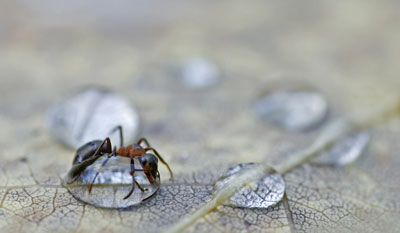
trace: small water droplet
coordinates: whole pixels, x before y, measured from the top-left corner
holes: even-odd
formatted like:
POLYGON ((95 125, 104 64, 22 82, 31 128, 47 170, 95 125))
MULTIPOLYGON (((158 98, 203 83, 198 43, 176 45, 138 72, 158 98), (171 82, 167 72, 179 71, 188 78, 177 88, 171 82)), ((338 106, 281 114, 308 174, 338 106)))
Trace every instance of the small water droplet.
POLYGON ((343 166, 348 164, 356 160, 365 150, 369 142, 370 138, 369 134, 365 132, 354 134, 349 135, 336 143, 328 150, 322 153, 317 157, 312 160, 313 163, 318 164, 326 165, 343 166))
POLYGON ((53 136, 63 143, 75 149, 88 142, 97 139, 102 140, 107 136, 111 138, 113 145, 120 145, 120 138, 118 133, 109 134, 116 126, 121 125, 123 129, 123 133, 125 142, 132 142, 135 138, 139 129, 139 117, 137 112, 132 108, 127 100, 112 92, 98 88, 88 88, 52 107, 48 113, 48 129, 53 136))
POLYGON ((254 108, 255 112, 262 118, 271 123, 290 131, 303 131, 308 130, 318 125, 326 118, 328 110, 328 106, 324 97, 319 93, 310 91, 294 90, 286 90, 282 89, 273 92, 262 98, 255 103, 254 108))
POLYGON ((27 163, 28 162, 28 158, 26 157, 22 157, 18 160, 23 163, 27 163))
MULTIPOLYGON (((97 207, 108 208, 124 208, 138 204, 154 195, 159 188, 160 184, 160 176, 157 177, 154 183, 150 184, 144 172, 140 171, 136 171, 134 174, 135 179, 146 191, 142 191, 135 185, 134 191, 130 197, 126 199, 123 198, 131 191, 133 183, 132 177, 130 174, 130 158, 116 156, 118 157, 111 157, 105 166, 101 170, 94 183, 91 193, 89 194, 88 189, 96 174, 99 170, 107 156, 101 156, 89 166, 88 166, 80 173, 75 181, 70 184, 67 183, 70 178, 70 171, 65 180, 65 185, 71 194, 77 199, 97 207)), ((135 158, 135 169, 142 169, 139 161, 135 158)), ((71 170, 82 164, 77 164, 71 170)))
MULTIPOLYGON (((226 204, 232 206, 236 207, 255 208, 267 208, 276 204, 283 198, 285 191, 285 184, 282 176, 278 172, 273 172, 265 175, 261 180, 247 184, 235 193, 226 204)), ((249 168, 257 166, 257 164, 251 163, 243 163, 235 166, 227 170, 218 180, 215 185, 217 189, 221 189, 225 183, 232 179, 234 179, 236 174, 240 173, 241 170, 245 168, 249 168)))
POLYGON ((183 83, 186 87, 196 89, 204 88, 209 87, 217 83, 220 77, 220 71, 217 65, 213 62, 203 57, 193 57, 185 62, 182 68, 181 74, 183 83))

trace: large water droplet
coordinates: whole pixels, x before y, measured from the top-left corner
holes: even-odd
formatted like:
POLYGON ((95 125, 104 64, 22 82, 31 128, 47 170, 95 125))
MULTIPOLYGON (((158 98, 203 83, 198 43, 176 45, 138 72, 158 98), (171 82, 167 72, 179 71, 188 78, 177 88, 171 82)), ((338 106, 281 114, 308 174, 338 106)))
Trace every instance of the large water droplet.
MULTIPOLYGON (((267 208, 276 204, 283 198, 285 191, 285 185, 284 181, 282 177, 279 173, 275 172, 264 175, 266 176, 261 179, 261 180, 253 182, 247 184, 235 193, 226 204, 236 207, 255 208, 267 208)), ((257 164, 251 163, 242 163, 244 164, 239 164, 227 170, 219 179, 215 185, 217 190, 218 189, 222 188, 226 182, 230 180, 235 179, 235 176, 240 173, 243 169, 257 166, 257 164)))
POLYGON ((319 93, 310 91, 294 90, 287 90, 281 89, 271 93, 257 101, 254 107, 256 113, 264 119, 269 122, 290 131, 302 131, 311 129, 321 123, 326 117, 328 110, 328 106, 324 97, 319 93))
POLYGON ((118 133, 109 134, 117 125, 121 125, 123 129, 124 139, 127 142, 133 142, 139 130, 139 117, 137 112, 132 108, 127 100, 112 92, 97 88, 88 88, 52 107, 48 113, 48 128, 51 134, 63 143, 75 149, 88 142, 97 139, 103 140, 107 136, 111 138, 113 145, 120 145, 120 138, 118 133))
POLYGON ((370 138, 369 134, 365 132, 354 134, 349 135, 336 143, 328 150, 322 153, 317 157, 312 160, 313 163, 318 164, 339 166, 343 166, 348 164, 354 161, 364 152, 367 147, 370 138))
POLYGON ((181 71, 183 84, 187 87, 197 89, 209 87, 215 84, 219 80, 220 76, 220 71, 217 65, 213 62, 205 58, 201 57, 194 57, 187 60, 183 66, 181 71))
MULTIPOLYGON (((123 198, 131 191, 133 183, 132 177, 130 173, 130 159, 125 157, 112 157, 101 170, 94 183, 91 193, 88 192, 89 186, 92 182, 97 172, 101 168, 106 156, 101 156, 79 174, 77 174, 77 179, 73 182, 68 184, 72 177, 71 172, 75 167, 72 168, 65 180, 66 180, 65 185, 74 197, 84 202, 98 207, 109 208, 124 208, 138 204, 155 194, 160 185, 160 180, 159 175, 151 185, 143 171, 136 171, 134 174, 135 179, 146 191, 142 191, 135 185, 134 191, 130 197, 126 199, 123 198)), ((135 169, 142 169, 138 160, 135 159, 135 169)), ((77 164, 73 166, 78 166, 81 164, 77 164)))

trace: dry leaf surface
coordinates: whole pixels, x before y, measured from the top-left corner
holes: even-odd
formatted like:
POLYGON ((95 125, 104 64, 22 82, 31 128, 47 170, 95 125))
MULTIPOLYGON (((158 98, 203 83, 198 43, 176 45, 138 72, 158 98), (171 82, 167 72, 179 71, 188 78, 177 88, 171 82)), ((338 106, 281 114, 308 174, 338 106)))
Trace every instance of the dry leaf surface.
MULTIPOLYGON (((236 163, 269 161, 278 165, 287 154, 307 146, 314 140, 320 129, 303 133, 290 133, 264 122, 251 111, 251 105, 278 80, 283 85, 300 81, 323 94, 328 99, 331 119, 338 116, 357 122, 368 116, 381 112, 382 108, 398 100, 399 69, 396 63, 399 59, 398 3, 394 1, 371 3, 356 1, 351 4, 338 2, 318 3, 309 1, 288 3, 224 1, 207 5, 200 2, 188 3, 181 1, 174 3, 175 8, 160 1, 152 4, 167 8, 165 12, 156 12, 146 5, 125 17, 135 23, 130 24, 116 16, 88 14, 87 18, 78 18, 83 24, 70 22, 68 12, 57 16, 44 14, 42 8, 16 3, 1 3, 2 32, 6 35, 0 43, 0 74, 2 83, 0 89, 0 232, 159 232, 180 221, 212 197, 215 181, 224 169, 236 163), (129 99, 137 107, 142 119, 142 132, 166 159, 176 174, 175 182, 167 182, 168 172, 161 167, 162 185, 156 196, 138 206, 125 209, 108 210, 94 207, 75 200, 61 184, 61 179, 70 167, 75 152, 52 139, 45 128, 45 112, 50 106, 76 90, 91 83, 110 87, 129 99), (171 66, 191 55, 208 55, 220 66, 223 75, 217 84, 205 89, 191 90, 184 86, 171 70, 171 66), (207 12, 207 19, 198 12, 207 12), (140 21, 142 16, 153 20, 140 21), (123 26, 113 28, 113 23, 123 26)), ((190 232, 400 232, 400 208, 399 149, 400 121, 395 117, 370 127, 371 140, 367 153, 347 167, 330 167, 305 163, 283 174, 286 185, 286 197, 275 206, 265 209, 249 209, 220 205, 184 230, 190 232)))

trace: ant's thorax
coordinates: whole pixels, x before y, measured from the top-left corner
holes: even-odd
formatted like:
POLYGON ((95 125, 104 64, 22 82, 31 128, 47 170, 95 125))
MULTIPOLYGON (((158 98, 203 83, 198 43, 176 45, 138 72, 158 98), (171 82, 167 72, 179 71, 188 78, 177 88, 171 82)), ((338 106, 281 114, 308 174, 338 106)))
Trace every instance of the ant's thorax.
POLYGON ((121 147, 117 150, 116 154, 120 156, 127 157, 135 157, 140 156, 146 152, 144 148, 141 146, 137 144, 132 144, 125 147, 121 147))

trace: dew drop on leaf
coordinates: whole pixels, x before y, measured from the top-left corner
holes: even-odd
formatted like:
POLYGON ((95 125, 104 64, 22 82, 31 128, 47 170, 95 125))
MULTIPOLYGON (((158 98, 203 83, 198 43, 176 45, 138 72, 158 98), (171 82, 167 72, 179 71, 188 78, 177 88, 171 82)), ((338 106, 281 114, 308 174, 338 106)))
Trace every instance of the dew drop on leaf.
POLYGON ((209 87, 217 83, 220 77, 220 71, 218 67, 215 63, 208 59, 203 57, 194 57, 187 60, 183 66, 181 71, 182 79, 183 84, 188 88, 197 89, 209 87))
MULTIPOLYGON (((75 181, 69 184, 64 184, 75 198, 79 200, 97 207, 110 208, 124 208, 139 204, 143 201, 149 198, 156 193, 160 185, 160 176, 157 177, 154 183, 150 184, 144 172, 140 171, 136 171, 134 174, 136 180, 146 191, 141 191, 136 184, 132 194, 129 198, 124 199, 132 189, 133 182, 132 177, 130 174, 130 158, 116 156, 118 157, 111 157, 105 166, 101 169, 100 169, 102 165, 107 156, 101 156, 92 164, 88 166, 80 174, 75 181), (90 194, 88 190, 99 168, 100 172, 95 181, 90 194)), ((138 160, 135 159, 135 169, 142 169, 138 160)), ((81 164, 77 164, 73 166, 78 166, 81 164)))
MULTIPOLYGON (((236 207, 253 208, 267 208, 276 204, 283 198, 285 191, 285 184, 282 176, 278 172, 274 172, 265 175, 261 180, 253 182, 247 184, 236 192, 229 200, 225 205, 228 205, 236 207)), ((235 179, 235 176, 241 172, 245 168, 249 168, 257 166, 257 164, 251 163, 243 163, 235 166, 227 170, 218 180, 215 185, 217 189, 221 189, 224 185, 224 184, 230 180, 235 179)))
POLYGON ((273 124, 290 131, 301 131, 308 130, 318 125, 326 118, 328 111, 328 105, 324 97, 319 93, 310 91, 294 90, 286 90, 283 89, 274 91, 263 97, 256 102, 254 106, 255 113, 263 119, 273 124))
POLYGON ((56 138, 63 143, 75 149, 88 142, 97 139, 104 140, 105 137, 110 137, 114 145, 120 145, 120 138, 118 133, 110 133, 116 126, 121 125, 123 129, 124 138, 126 142, 132 142, 135 138, 139 129, 139 116, 135 109, 131 106, 127 100, 113 92, 99 88, 88 88, 76 94, 53 106, 49 111, 47 124, 49 132, 56 138))
POLYGON ((322 153, 311 161, 315 164, 327 165, 342 166, 346 165, 356 160, 366 149, 369 142, 370 137, 368 133, 364 132, 359 132, 361 133, 351 134, 340 140, 336 143, 328 150, 322 153))

